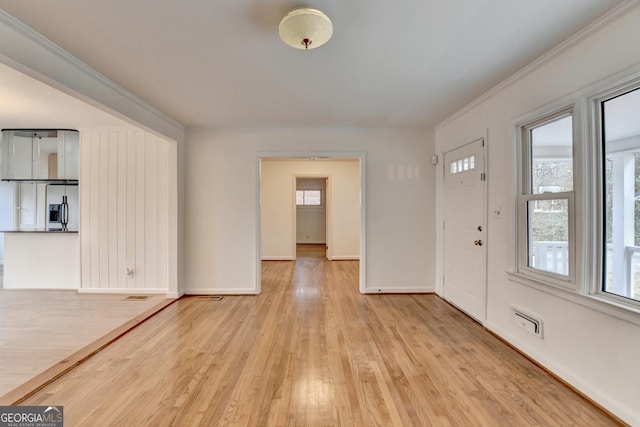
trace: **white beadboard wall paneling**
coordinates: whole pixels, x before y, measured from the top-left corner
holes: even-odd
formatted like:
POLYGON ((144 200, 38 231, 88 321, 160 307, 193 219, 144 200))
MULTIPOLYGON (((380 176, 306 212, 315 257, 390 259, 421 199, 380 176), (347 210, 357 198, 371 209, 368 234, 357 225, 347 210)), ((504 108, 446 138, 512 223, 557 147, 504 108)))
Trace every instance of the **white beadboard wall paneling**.
POLYGON ((156 217, 158 221, 156 234, 157 238, 156 271, 157 275, 155 287, 169 289, 169 271, 168 267, 170 258, 169 251, 169 205, 171 204, 169 187, 168 172, 170 170, 169 163, 169 143, 160 141, 156 144, 158 151, 156 178, 154 180, 157 184, 158 194, 158 202, 155 207, 156 211, 156 217))
POLYGON ((168 291, 169 235, 169 178, 167 172, 169 164, 169 142, 147 132, 136 130, 91 130, 81 132, 81 154, 83 163, 81 167, 82 215, 81 220, 82 286, 80 292, 149 292, 168 291), (133 270, 133 277, 127 276, 127 269, 133 270))
POLYGON ((107 203, 106 210, 107 219, 106 228, 108 239, 108 272, 109 282, 119 283, 122 275, 118 273, 118 233, 111 232, 118 229, 118 188, 117 184, 118 180, 118 166, 119 132, 110 132, 108 138, 108 157, 107 174, 105 174, 107 178, 107 196, 105 199, 107 203))
MULTIPOLYGON (((88 254, 83 257, 81 250, 80 263, 81 279, 80 283, 91 283, 91 269, 85 267, 84 262, 91 259, 90 252, 90 232, 82 232, 83 229, 90 224, 89 212, 86 208, 88 204, 82 201, 89 201, 91 196, 87 189, 89 188, 88 183, 81 179, 79 182, 79 207, 80 213, 79 217, 80 221, 79 228, 80 248, 86 248, 88 254)), ((90 149, 91 144, 80 144, 79 155, 80 155, 79 168, 79 178, 90 179, 91 161, 90 149)), ((87 140, 91 136, 85 134, 83 139, 87 140)), ((90 231, 90 228, 85 229, 90 231)))
MULTIPOLYGON (((126 219, 122 226, 125 230, 126 252, 125 273, 127 268, 133 268, 137 265, 136 260, 136 188, 134 184, 136 179, 137 152, 136 145, 137 133, 128 132, 127 135, 127 154, 126 181, 125 200, 126 198, 126 219)), ((136 283, 135 276, 140 273, 134 270, 133 277, 126 279, 127 283, 126 288, 136 288, 136 283)))
POLYGON ((108 221, 111 210, 108 201, 109 180, 108 171, 109 145, 110 132, 105 132, 100 134, 99 140, 98 185, 98 193, 100 197, 98 199, 98 221, 97 225, 99 229, 98 237, 100 242, 99 247, 99 287, 109 287, 109 278, 108 274, 109 260, 109 234, 108 221))
POLYGON ((127 184, 128 169, 129 165, 127 148, 128 148, 127 132, 118 132, 117 145, 117 185, 116 189, 117 195, 116 219, 117 223, 116 227, 123 227, 125 231, 125 237, 117 239, 117 255, 116 268, 118 287, 124 290, 128 285, 127 275, 117 269, 128 265, 127 258, 127 237, 126 233, 127 227, 127 205, 128 201, 127 184))
POLYGON ((146 274, 145 275, 145 281, 148 286, 155 286, 158 280, 158 216, 157 207, 159 203, 158 192, 158 146, 157 139, 151 135, 146 133, 144 146, 146 151, 145 160, 144 197, 145 204, 144 209, 144 229, 145 255, 144 262, 146 274))
POLYGON ((135 242, 135 256, 136 262, 134 272, 136 287, 144 288, 146 271, 144 262, 145 258, 145 214, 144 210, 145 206, 145 197, 144 193, 145 189, 145 155, 144 134, 137 134, 135 142, 136 160, 135 195, 136 193, 135 202, 136 207, 135 214, 135 233, 136 237, 135 242))

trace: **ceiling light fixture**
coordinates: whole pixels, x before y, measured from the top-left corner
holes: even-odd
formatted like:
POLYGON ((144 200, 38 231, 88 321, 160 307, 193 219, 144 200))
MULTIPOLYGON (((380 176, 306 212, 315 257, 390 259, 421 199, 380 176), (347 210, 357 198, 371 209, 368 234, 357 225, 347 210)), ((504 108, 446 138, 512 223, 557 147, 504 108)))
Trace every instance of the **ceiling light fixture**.
POLYGON ((333 25, 330 19, 322 12, 315 9, 304 8, 295 10, 284 16, 279 25, 279 35, 283 42, 292 47, 299 49, 313 49, 321 46, 327 42, 331 37, 333 33, 333 25))

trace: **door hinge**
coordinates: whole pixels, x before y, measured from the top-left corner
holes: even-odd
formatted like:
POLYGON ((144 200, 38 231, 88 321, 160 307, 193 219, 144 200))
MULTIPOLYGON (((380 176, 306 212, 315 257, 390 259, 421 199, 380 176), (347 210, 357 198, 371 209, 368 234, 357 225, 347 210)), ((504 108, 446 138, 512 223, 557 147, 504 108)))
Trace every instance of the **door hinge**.
POLYGON ((481 173, 480 178, 481 176, 481 181, 486 181, 486 173, 481 173))
POLYGON ((445 221, 443 221, 443 231, 445 228, 445 221))

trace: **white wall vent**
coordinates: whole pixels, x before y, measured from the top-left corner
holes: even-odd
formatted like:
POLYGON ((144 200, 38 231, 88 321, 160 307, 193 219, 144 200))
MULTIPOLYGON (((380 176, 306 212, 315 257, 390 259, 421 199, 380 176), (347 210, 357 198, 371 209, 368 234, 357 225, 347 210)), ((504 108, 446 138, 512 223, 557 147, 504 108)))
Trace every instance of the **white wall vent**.
POLYGON ((533 315, 518 307, 512 307, 512 318, 515 323, 522 329, 542 339, 543 337, 543 324, 542 320, 538 317, 533 315))

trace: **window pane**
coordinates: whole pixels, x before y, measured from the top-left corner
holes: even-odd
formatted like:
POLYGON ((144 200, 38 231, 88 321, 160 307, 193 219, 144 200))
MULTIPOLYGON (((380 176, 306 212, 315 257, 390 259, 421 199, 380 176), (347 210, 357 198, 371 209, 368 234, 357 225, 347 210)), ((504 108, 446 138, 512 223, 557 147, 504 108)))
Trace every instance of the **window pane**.
POLYGON ((567 199, 553 199, 551 200, 537 200, 527 202, 528 226, 527 242, 528 252, 528 267, 563 275, 569 275, 569 258, 568 231, 569 227, 568 204, 567 199))
POLYGON ((564 192, 573 190, 572 125, 572 116, 567 116, 557 120, 545 123, 530 130, 531 164, 531 194, 541 194, 547 192, 564 192))
POLYGON ((603 291, 640 301, 640 121, 640 88, 602 103, 603 124, 604 162, 604 230, 604 266, 603 291))
POLYGON ((304 204, 306 205, 317 206, 321 205, 321 191, 319 190, 305 190, 304 193, 304 204))
POLYGON ((301 190, 297 190, 296 193, 296 205, 304 205, 304 192, 301 190))

